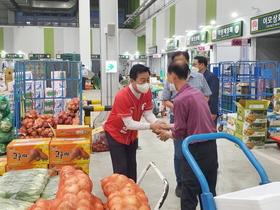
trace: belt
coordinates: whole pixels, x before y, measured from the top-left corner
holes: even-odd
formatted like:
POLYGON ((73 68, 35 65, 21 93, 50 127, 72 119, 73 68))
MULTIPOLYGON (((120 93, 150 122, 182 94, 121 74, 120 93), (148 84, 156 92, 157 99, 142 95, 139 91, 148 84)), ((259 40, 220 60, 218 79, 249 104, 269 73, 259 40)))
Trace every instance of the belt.
POLYGON ((191 143, 190 142, 189 146, 194 146, 203 145, 209 143, 207 144, 214 142, 214 140, 208 140, 206 141, 202 141, 191 143))

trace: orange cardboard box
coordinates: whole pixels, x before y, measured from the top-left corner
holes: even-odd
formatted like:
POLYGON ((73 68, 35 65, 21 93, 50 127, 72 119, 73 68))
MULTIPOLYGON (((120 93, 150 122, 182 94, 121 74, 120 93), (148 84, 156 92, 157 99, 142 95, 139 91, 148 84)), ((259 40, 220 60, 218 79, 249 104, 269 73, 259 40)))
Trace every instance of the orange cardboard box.
POLYGON ((7 161, 9 166, 22 166, 28 164, 35 165, 44 165, 49 164, 49 150, 50 138, 41 138, 39 139, 16 139, 9 143, 7 147, 7 161))
POLYGON ((89 163, 90 161, 91 145, 91 140, 88 138, 84 137, 76 138, 53 138, 50 144, 50 164, 78 164, 89 163))
POLYGON ((48 164, 40 165, 26 164, 28 165, 16 166, 11 165, 13 166, 7 165, 6 168, 7 173, 8 171, 19 170, 31 169, 38 168, 48 169, 48 164))
POLYGON ((55 132, 55 137, 58 138, 76 138, 85 137, 90 139, 91 141, 92 137, 92 128, 90 127, 83 127, 67 126, 61 127, 60 125, 59 129, 56 129, 55 132))
POLYGON ((55 165, 57 164, 51 164, 49 165, 49 169, 52 170, 51 176, 53 176, 58 175, 62 167, 69 165, 74 167, 74 168, 83 170, 85 173, 89 175, 89 164, 87 163, 83 163, 85 164, 61 164, 55 165))
POLYGON ((1 176, 6 172, 7 158, 0 158, 0 176, 1 176))

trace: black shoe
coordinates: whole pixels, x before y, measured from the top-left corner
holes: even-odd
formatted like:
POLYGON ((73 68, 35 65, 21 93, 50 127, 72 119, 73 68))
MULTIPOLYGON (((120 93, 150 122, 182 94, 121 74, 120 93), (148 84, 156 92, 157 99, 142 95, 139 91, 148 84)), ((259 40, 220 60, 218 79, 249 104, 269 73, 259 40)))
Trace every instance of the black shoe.
POLYGON ((177 197, 181 197, 181 193, 182 189, 181 182, 178 182, 175 190, 175 194, 177 197))

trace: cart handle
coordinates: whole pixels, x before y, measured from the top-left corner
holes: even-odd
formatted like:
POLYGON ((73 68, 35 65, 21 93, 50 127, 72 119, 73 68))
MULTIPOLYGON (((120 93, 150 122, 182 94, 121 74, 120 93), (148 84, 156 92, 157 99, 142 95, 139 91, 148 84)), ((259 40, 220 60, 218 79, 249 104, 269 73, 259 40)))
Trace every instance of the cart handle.
POLYGON ((189 150, 188 145, 192 142, 196 141, 209 140, 213 140, 223 138, 231 141, 237 144, 243 151, 252 164, 255 168, 259 174, 261 179, 260 185, 266 184, 270 182, 265 171, 258 161, 252 153, 242 141, 236 137, 229 134, 223 133, 212 133, 208 134, 203 134, 193 135, 188 137, 184 139, 182 146, 182 150, 184 155, 196 176, 197 177, 202 189, 202 193, 201 196, 203 207, 206 209, 213 210, 216 208, 206 208, 211 206, 215 207, 213 196, 209 189, 209 186, 204 175, 189 150))
POLYGON ((168 181, 159 170, 153 162, 149 162, 142 171, 138 179, 137 184, 139 186, 143 179, 149 169, 150 168, 152 167, 160 179, 164 184, 164 190, 161 197, 158 202, 154 210, 157 210, 161 208, 168 194, 169 188, 169 183, 168 181))

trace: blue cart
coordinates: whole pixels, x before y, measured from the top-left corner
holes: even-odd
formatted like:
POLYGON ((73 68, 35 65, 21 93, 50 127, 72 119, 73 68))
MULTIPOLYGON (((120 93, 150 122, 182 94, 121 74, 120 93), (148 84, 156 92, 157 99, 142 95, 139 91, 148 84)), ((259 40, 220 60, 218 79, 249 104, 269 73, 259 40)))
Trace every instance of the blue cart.
POLYGON ((270 182, 265 171, 258 161, 255 157, 243 142, 234 136, 230 135, 231 134, 219 133, 213 133, 211 134, 202 134, 190 136, 186 138, 183 142, 182 147, 183 153, 185 157, 190 165, 194 173, 198 179, 202 189, 201 199, 204 210, 216 210, 216 208, 213 196, 209 189, 209 187, 205 177, 195 160, 190 152, 188 148, 188 146, 191 142, 196 141, 210 140, 223 138, 231 141, 237 144, 243 151, 247 157, 253 165, 259 174, 261 179, 260 185, 266 184, 270 183, 270 182))

